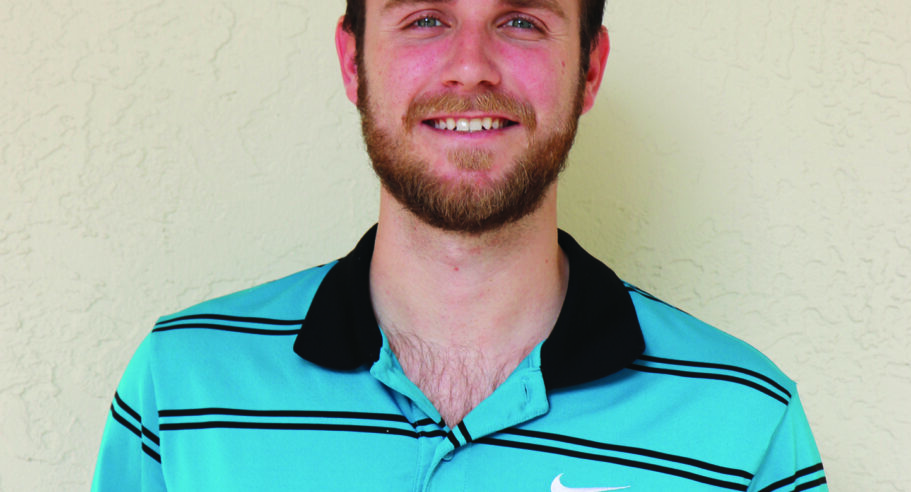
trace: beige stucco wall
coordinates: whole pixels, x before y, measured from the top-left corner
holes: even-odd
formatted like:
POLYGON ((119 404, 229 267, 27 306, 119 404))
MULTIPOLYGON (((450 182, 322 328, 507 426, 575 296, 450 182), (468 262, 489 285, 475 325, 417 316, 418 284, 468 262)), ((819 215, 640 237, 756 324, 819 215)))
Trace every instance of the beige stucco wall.
MULTIPOLYGON (((0 8, 0 491, 82 490, 88 486, 109 401, 128 358, 158 315, 341 256, 375 219, 377 187, 365 160, 356 114, 341 91, 331 34, 342 0, 240 1, 4 0, 0 8)), ((911 475, 911 243, 911 3, 904 0, 723 0, 685 1, 611 0, 607 13, 614 48, 598 104, 584 119, 570 167, 561 184, 561 225, 628 280, 761 348, 798 382, 835 490, 908 490, 911 475)))

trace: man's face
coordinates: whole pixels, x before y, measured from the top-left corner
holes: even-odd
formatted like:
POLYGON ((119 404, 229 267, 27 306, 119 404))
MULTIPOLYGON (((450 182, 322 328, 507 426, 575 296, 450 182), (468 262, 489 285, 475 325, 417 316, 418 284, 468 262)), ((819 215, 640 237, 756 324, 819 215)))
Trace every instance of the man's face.
POLYGON ((580 69, 578 0, 367 0, 363 53, 356 66, 356 87, 347 86, 348 93, 360 109, 368 152, 385 189, 423 221, 446 230, 475 233, 490 230, 521 218, 535 210, 561 170, 574 137, 579 114, 590 107, 594 94, 580 69))

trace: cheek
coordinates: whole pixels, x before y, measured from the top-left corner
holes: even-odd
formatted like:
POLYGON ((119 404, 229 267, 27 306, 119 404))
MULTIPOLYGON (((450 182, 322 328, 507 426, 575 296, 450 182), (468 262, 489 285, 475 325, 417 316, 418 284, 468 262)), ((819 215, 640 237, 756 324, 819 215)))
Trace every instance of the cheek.
POLYGON ((438 50, 423 48, 391 46, 387 43, 385 51, 381 46, 365 52, 370 58, 366 59, 367 76, 371 110, 375 117, 374 124, 388 131, 398 132, 410 105, 416 97, 434 89, 433 84, 435 74, 439 74, 441 57, 438 50))
POLYGON ((537 106, 546 106, 557 103, 565 98, 568 90, 575 78, 571 72, 574 64, 560 55, 547 50, 526 50, 508 49, 502 51, 502 58, 505 62, 504 67, 508 67, 509 79, 513 82, 506 89, 516 92, 530 101, 537 106))
POLYGON ((433 74, 439 72, 443 58, 443 50, 429 48, 401 47, 378 52, 377 63, 373 64, 379 76, 383 79, 382 83, 390 94, 407 93, 427 84, 432 81, 433 74))

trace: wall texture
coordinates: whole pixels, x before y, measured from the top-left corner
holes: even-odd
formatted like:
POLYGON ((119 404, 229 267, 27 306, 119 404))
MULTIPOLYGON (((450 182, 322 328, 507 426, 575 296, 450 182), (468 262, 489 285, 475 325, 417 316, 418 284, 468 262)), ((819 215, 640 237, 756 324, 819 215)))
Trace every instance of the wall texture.
MULTIPOLYGON (((341 91, 331 34, 344 2, 284 1, 6 0, 0 8, 0 491, 86 490, 110 398, 128 358, 158 315, 341 256, 375 219, 377 187, 365 159, 356 114, 341 91)), ((610 0, 607 16, 614 48, 598 104, 584 119, 570 167, 561 183, 561 224, 628 280, 758 346, 798 381, 834 490, 906 491, 911 479, 911 296, 911 3, 901 0, 686 0, 610 0)))

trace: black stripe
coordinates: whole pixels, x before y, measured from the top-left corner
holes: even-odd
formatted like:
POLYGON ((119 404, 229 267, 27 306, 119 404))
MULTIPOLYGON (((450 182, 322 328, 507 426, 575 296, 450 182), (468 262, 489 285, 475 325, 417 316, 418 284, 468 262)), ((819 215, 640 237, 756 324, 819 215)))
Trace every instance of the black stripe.
POLYGON ((214 429, 218 428, 229 429, 289 430, 341 431, 371 433, 389 435, 396 435, 415 438, 426 437, 440 437, 441 432, 417 432, 404 429, 389 427, 332 424, 298 423, 239 422, 235 421, 208 421, 206 422, 196 422, 161 424, 159 429, 163 432, 168 431, 214 429))
POLYGON ((277 325, 299 325, 303 323, 303 320, 286 320, 252 317, 245 317, 214 314, 200 314, 198 315, 189 315, 158 321, 155 326, 158 326, 180 321, 199 319, 205 319, 229 321, 277 325))
POLYGON ((442 427, 442 424, 436 422, 429 418, 424 418, 426 419, 421 419, 413 423, 412 422, 412 426, 417 427, 422 426, 433 425, 437 425, 438 427, 442 427))
POLYGON ((727 381, 750 387, 759 391, 787 405, 789 401, 782 396, 752 381, 732 376, 720 374, 712 374, 668 369, 645 366, 637 364, 631 364, 628 368, 644 372, 656 373, 700 379, 707 379, 727 381))
POLYGON ((142 444, 142 449, 145 453, 158 462, 161 463, 161 456, 145 444, 142 444))
POLYGON ((160 446, 160 442, 159 437, 154 434, 148 429, 144 426, 143 426, 141 430, 142 430, 142 434, 151 441, 158 446, 160 446))
POLYGON ((811 489, 817 487, 826 483, 827 482, 825 476, 820 478, 813 481, 802 484, 798 486, 793 490, 796 492, 798 492, 811 489))
MULTIPOLYGON (((227 415, 253 417, 314 418, 354 419, 387 421, 406 423, 415 428, 419 425, 436 424, 430 419, 423 419, 415 423, 411 423, 403 416, 395 414, 357 412, 349 411, 308 411, 286 410, 261 410, 218 408, 208 408, 169 410, 159 410, 159 417, 164 418, 215 415, 227 415)), ((213 425, 209 422, 188 423, 165 423, 160 425, 160 430, 179 430, 185 428, 202 428, 223 427, 256 428, 261 424, 246 422, 235 422, 227 426, 213 425)), ((315 429, 324 425, 326 429, 335 428, 342 430, 347 426, 337 424, 278 423, 262 423, 262 428, 279 429, 315 429)), ((411 432, 416 437, 444 437, 447 433, 440 429, 428 431, 411 432)), ((351 427, 364 427, 351 425, 351 427)))
POLYGON ((467 428, 464 423, 464 420, 457 425, 457 427, 460 431, 465 439, 466 443, 469 443, 473 440, 467 428))
POLYGON ((768 383, 783 393, 789 398, 792 397, 791 393, 785 388, 772 379, 760 373, 747 369, 731 365, 681 360, 664 358, 642 355, 639 360, 695 367, 722 369, 750 375, 768 383))
MULTIPOLYGON (((141 436, 144 434, 157 445, 159 445, 159 439, 144 427, 143 427, 141 431, 131 424, 123 417, 117 413, 113 405, 112 404, 111 409, 112 418, 119 423, 132 433, 141 439, 141 436)), ((143 442, 141 445, 141 449, 148 455, 160 463, 161 461, 160 455, 153 450, 146 444, 143 442)))
POLYGON ((122 408, 125 412, 136 420, 141 422, 141 418, 140 414, 133 409, 124 402, 119 395, 119 393, 115 392, 114 399, 118 406, 122 408))
POLYGON ((112 404, 111 409, 111 414, 115 421, 119 423, 132 433, 141 438, 142 434, 140 430, 127 421, 123 416, 119 415, 112 404))
POLYGON ((161 327, 157 327, 152 330, 153 333, 182 329, 206 329, 230 332, 261 335, 271 335, 280 336, 295 335, 300 332, 300 328, 282 330, 272 329, 250 328, 216 324, 194 323, 184 324, 170 325, 161 327))
POLYGON ((642 448, 610 444, 563 435, 523 429, 514 428, 501 431, 501 433, 556 441, 599 449, 639 455, 687 465, 704 469, 708 471, 736 476, 752 480, 753 474, 743 470, 717 465, 703 461, 642 448))
POLYGON ((451 441, 455 449, 460 448, 461 444, 451 431, 445 436, 451 441))
POLYGON ((172 417, 180 417, 214 415, 253 416, 254 417, 292 417, 345 418, 369 420, 379 420, 408 423, 413 426, 404 416, 395 414, 373 413, 346 411, 315 411, 293 410, 260 410, 221 408, 213 407, 211 408, 185 409, 159 410, 159 417, 163 418, 172 417))
MULTIPOLYGON (((141 438, 143 435, 156 445, 160 445, 160 439, 146 427, 140 424, 141 429, 138 429, 117 412, 113 404, 111 408, 112 417, 119 423, 128 429, 132 433, 141 438)), ((119 404, 132 416, 141 422, 140 415, 125 405, 115 394, 115 399, 117 399, 119 404)))
POLYGON ((672 305, 661 299, 637 287, 630 284, 625 284, 626 290, 628 291, 635 292, 653 301, 657 302, 680 312, 688 315, 690 314, 676 306, 672 305))
MULTIPOLYGON (((822 471, 824 466, 820 463, 815 465, 798 470, 795 474, 790 477, 783 479, 768 486, 760 490, 759 492, 771 492, 788 485, 795 483, 799 478, 817 472, 822 471)), ((823 477, 822 479, 825 484, 825 478, 823 477)), ((792 489, 795 490, 806 490, 804 489, 792 489)), ((810 481, 809 484, 815 483, 810 481)), ((817 485, 812 485, 811 488, 817 485)))
POLYGON ((474 442, 481 444, 485 444, 543 452, 596 461, 649 470, 683 478, 702 483, 728 489, 746 491, 748 486, 742 484, 720 480, 673 468, 621 458, 600 455, 535 444, 502 440, 485 437, 474 442))
POLYGON ((132 432, 138 436, 144 436, 157 445, 160 445, 160 441, 158 437, 147 428, 141 425, 142 420, 140 414, 127 405, 120 397, 118 393, 115 392, 115 396, 114 398, 118 406, 120 407, 128 414, 140 423, 141 430, 137 431, 136 427, 129 423, 115 411, 115 408, 112 404, 111 409, 113 415, 116 420, 128 428, 132 432))

